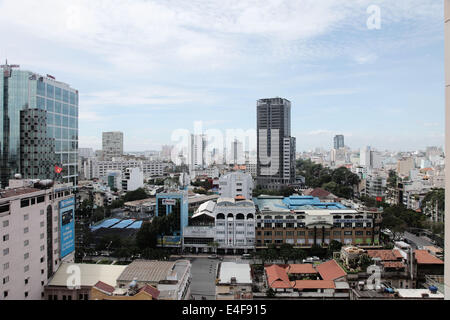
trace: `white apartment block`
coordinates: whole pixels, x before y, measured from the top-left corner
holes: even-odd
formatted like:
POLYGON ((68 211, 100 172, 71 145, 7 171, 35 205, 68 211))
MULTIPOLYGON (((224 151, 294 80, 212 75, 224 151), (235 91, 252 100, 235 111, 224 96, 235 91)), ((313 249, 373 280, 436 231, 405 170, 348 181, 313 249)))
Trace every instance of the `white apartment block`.
POLYGON ((118 160, 114 161, 98 161, 90 163, 92 166, 93 178, 103 178, 107 176, 107 172, 113 170, 118 170, 122 171, 128 168, 140 168, 143 173, 144 178, 148 178, 156 176, 161 176, 165 173, 165 169, 168 164, 163 162, 153 161, 126 160, 125 160, 118 160))
POLYGON ((144 177, 143 173, 140 168, 127 168, 123 171, 122 176, 122 188, 123 192, 134 191, 140 188, 143 188, 144 184, 144 177))
POLYGON ((44 182, 40 183, 34 183, 29 180, 10 180, 10 189, 0 190, 0 300, 41 300, 44 293, 44 287, 59 267, 62 261, 73 261, 74 239, 74 212, 75 203, 71 184, 64 184, 47 187, 44 182))
POLYGON ((222 176, 219 179, 219 193, 221 197, 226 198, 230 198, 243 197, 246 199, 252 199, 252 195, 254 184, 252 177, 250 174, 237 171, 238 172, 232 172, 222 176))
POLYGON ((225 253, 229 250, 243 249, 245 253, 249 250, 253 250, 255 245, 255 214, 256 210, 253 201, 249 200, 239 201, 229 198, 219 198, 214 209, 215 221, 215 240, 219 245, 218 249, 225 249, 225 253))

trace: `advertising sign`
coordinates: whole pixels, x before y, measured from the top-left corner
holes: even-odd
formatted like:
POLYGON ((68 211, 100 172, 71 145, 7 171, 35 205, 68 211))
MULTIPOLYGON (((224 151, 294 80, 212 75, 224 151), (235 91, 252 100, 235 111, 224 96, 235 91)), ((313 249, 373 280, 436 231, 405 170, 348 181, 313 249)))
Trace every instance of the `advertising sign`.
POLYGON ((62 258, 73 252, 75 249, 75 237, 74 233, 75 225, 74 217, 75 203, 75 198, 73 197, 59 202, 60 222, 60 257, 62 258))
POLYGON ((163 199, 162 202, 163 205, 172 205, 172 206, 176 205, 176 199, 163 199))

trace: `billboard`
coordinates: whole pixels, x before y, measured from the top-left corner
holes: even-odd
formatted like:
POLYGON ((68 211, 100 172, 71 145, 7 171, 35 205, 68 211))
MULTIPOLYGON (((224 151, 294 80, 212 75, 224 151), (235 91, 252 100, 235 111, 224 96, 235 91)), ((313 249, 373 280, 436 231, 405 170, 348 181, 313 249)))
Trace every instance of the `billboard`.
POLYGON ((72 197, 59 202, 60 226, 60 258, 62 258, 73 252, 75 249, 75 224, 74 217, 75 203, 75 199, 76 198, 72 197))
POLYGON ((163 238, 159 237, 157 239, 157 245, 159 246, 176 247, 181 246, 181 236, 164 236, 163 238))

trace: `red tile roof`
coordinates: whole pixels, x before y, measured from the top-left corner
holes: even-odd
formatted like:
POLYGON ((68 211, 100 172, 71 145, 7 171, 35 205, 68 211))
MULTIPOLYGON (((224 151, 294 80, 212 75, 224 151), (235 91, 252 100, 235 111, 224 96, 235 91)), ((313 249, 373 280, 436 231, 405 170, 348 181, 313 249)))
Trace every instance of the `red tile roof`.
POLYGON ((399 259, 403 259, 403 257, 398 249, 393 249, 393 251, 392 251, 396 258, 399 259))
POLYGON ((308 289, 334 289, 335 285, 334 281, 328 280, 297 280, 296 282, 295 280, 294 288, 299 290, 308 289))
POLYGON ((320 197, 326 197, 330 196, 330 195, 335 197, 334 195, 327 191, 321 188, 316 188, 312 190, 308 190, 303 193, 306 195, 322 198, 320 197))
POLYGON ((405 264, 404 263, 399 261, 397 262, 386 261, 382 263, 384 267, 384 268, 388 268, 403 269, 405 268, 405 264))
POLYGON ((444 262, 436 257, 427 252, 427 250, 415 250, 414 253, 418 264, 444 264, 444 262))
POLYGON ((329 260, 329 261, 319 264, 321 265, 316 266, 316 271, 317 269, 319 273, 323 280, 335 280, 342 277, 346 276, 347 274, 338 264, 335 260, 329 260))
POLYGON ((149 285, 146 285, 140 289, 140 292, 144 291, 152 296, 152 298, 156 300, 160 294, 160 291, 154 287, 149 285))
POLYGON ((270 266, 265 268, 266 273, 267 275, 267 279, 269 287, 274 288, 292 288, 292 285, 287 274, 285 269, 277 265, 272 265, 270 266))
POLYGON ((315 274, 318 272, 313 268, 312 264, 291 264, 286 268, 286 272, 289 274, 315 274))
POLYGON ((93 286, 96 288, 104 292, 106 292, 112 294, 114 292, 115 288, 101 281, 99 281, 93 286))
POLYGON ((367 250, 367 254, 372 258, 380 258, 382 262, 383 261, 395 261, 401 259, 402 257, 398 251, 399 256, 393 252, 395 250, 367 250))

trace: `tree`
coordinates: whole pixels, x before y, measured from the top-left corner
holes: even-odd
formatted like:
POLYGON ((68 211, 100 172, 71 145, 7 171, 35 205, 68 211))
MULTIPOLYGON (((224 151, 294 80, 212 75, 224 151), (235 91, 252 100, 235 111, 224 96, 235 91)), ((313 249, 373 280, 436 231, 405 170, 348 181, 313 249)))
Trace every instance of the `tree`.
POLYGON ((293 257, 293 253, 294 253, 292 245, 288 244, 284 243, 286 244, 282 244, 280 248, 280 253, 279 255, 282 260, 283 260, 286 265, 290 259, 291 260, 293 257))
POLYGON ((365 272, 370 265, 372 265, 372 258, 370 258, 370 256, 366 254, 362 254, 359 258, 359 265, 362 271, 365 272))
POLYGON ((343 245, 341 242, 334 240, 332 240, 329 245, 328 248, 329 255, 331 255, 335 252, 339 252, 341 249, 343 245))
POLYGON ((269 288, 266 292, 266 296, 269 298, 271 298, 275 297, 276 293, 272 288, 269 288))
POLYGON ((313 244, 310 250, 310 255, 315 256, 322 258, 326 255, 327 249, 322 247, 319 245, 315 244, 314 246, 313 244))

